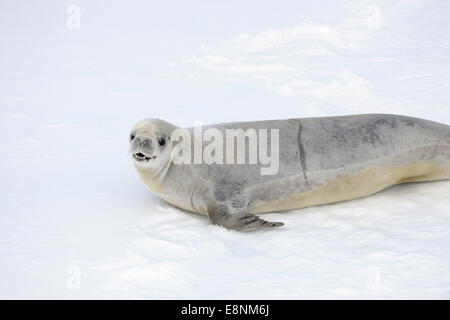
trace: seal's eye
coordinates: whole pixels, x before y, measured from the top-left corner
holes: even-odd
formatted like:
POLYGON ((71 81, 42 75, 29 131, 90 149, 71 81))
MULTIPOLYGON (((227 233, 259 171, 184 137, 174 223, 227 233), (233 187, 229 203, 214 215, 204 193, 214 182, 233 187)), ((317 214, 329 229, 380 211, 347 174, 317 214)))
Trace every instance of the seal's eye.
POLYGON ((158 142, 161 147, 164 147, 166 143, 166 142, 165 138, 158 138, 158 142))
POLYGON ((133 141, 135 137, 135 135, 131 134, 130 137, 130 141, 133 141))

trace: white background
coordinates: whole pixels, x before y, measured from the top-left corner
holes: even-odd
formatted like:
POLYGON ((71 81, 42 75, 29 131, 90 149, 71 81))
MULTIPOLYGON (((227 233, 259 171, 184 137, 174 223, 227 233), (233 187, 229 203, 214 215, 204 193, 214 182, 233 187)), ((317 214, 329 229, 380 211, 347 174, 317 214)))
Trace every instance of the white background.
POLYGON ((139 181, 128 155, 128 136, 132 124, 145 117, 160 118, 181 126, 192 126, 195 120, 206 123, 362 113, 400 113, 450 124, 450 3, 446 1, 405 0, 399 1, 120 1, 50 1, 0 0, 0 298, 299 298, 450 298, 450 181, 397 186, 366 199, 264 216, 269 220, 286 222, 279 230, 244 234, 209 225, 207 218, 177 210, 156 197, 139 181), (73 3, 81 9, 80 29, 69 29, 67 9, 73 3))

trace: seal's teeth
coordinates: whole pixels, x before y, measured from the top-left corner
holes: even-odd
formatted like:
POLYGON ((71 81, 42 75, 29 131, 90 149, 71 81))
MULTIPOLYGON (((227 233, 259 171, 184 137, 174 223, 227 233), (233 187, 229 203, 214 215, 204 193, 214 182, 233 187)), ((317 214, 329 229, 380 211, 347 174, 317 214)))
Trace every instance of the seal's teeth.
POLYGON ((146 161, 152 160, 156 159, 156 156, 148 156, 141 152, 136 152, 138 153, 134 153, 133 156, 136 160, 143 161, 145 160, 146 161))
POLYGON ((139 160, 143 160, 147 158, 148 157, 144 156, 146 155, 140 152, 139 152, 137 153, 136 153, 133 155, 135 159, 139 160))

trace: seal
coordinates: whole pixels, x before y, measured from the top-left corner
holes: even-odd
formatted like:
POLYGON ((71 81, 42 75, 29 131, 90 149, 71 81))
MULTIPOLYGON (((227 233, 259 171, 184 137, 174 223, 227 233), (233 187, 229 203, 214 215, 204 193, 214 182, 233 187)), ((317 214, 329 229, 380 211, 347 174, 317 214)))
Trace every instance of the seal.
MULTIPOLYGON (((283 226, 282 222, 269 222, 254 214, 289 210, 364 197, 394 185, 409 182, 450 179, 450 126, 427 120, 399 115, 377 114, 228 123, 205 126, 205 129, 213 129, 225 135, 227 129, 278 130, 278 149, 268 147, 270 153, 279 152, 278 170, 275 174, 261 175, 262 163, 243 164, 199 163, 176 163, 174 160, 183 139, 174 139, 178 127, 160 119, 145 119, 136 124, 130 134, 130 152, 139 175, 147 186, 156 194, 173 205, 189 211, 207 215, 211 223, 233 230, 248 231, 283 226)), ((194 151, 195 128, 186 128, 194 151)), ((245 143, 246 156, 248 160, 249 143, 245 143)), ((203 144, 202 150, 208 147, 203 144)))

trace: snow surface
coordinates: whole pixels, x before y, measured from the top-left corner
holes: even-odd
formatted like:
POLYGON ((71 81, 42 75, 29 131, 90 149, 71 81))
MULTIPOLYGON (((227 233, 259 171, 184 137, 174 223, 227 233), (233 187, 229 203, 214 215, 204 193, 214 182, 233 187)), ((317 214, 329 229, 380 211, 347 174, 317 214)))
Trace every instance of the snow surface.
POLYGON ((182 126, 190 126, 196 121, 208 123, 374 112, 400 113, 450 124, 450 3, 446 1, 405 0, 397 1, 187 1, 16 1, 0 1, 0 257, 0 298, 262 298, 450 298, 450 181, 401 185, 360 200, 266 215, 267 220, 282 221, 287 225, 277 230, 241 234, 210 225, 206 218, 179 210, 158 199, 140 182, 128 156, 128 133, 135 121, 147 117, 161 118, 182 126), (67 29, 67 9, 73 3, 81 9, 81 29, 67 29))

